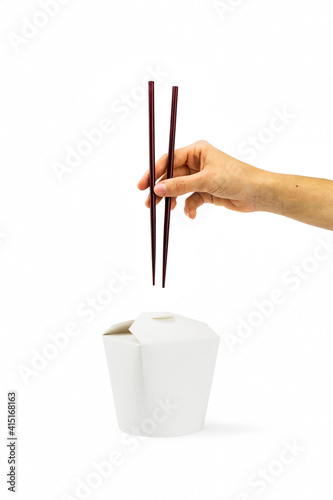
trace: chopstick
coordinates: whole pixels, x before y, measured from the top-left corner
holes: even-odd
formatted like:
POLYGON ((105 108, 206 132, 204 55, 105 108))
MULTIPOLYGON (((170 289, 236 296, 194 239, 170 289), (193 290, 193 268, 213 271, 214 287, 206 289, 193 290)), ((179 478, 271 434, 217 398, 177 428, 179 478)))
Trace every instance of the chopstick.
MULTIPOLYGON (((168 179, 173 177, 174 150, 175 146, 176 121, 177 113, 178 91, 178 87, 173 85, 172 92, 171 117, 170 124, 169 147, 168 155, 167 176, 168 179)), ((166 275, 168 248, 169 239, 170 219, 171 201, 171 197, 166 197, 165 200, 164 232, 163 247, 163 264, 162 287, 165 288, 166 275)))
POLYGON ((156 255, 156 196, 154 191, 155 181, 155 122, 154 99, 154 82, 150 80, 148 84, 149 92, 149 162, 150 184, 150 215, 151 237, 151 248, 152 270, 152 284, 155 285, 155 277, 156 255))

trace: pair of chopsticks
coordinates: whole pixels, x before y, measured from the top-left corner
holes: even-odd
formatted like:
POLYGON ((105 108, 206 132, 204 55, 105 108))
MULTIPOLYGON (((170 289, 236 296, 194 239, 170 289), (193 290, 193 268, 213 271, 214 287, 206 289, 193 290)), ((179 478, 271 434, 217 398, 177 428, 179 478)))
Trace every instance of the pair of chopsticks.
MULTIPOLYGON (((150 80, 148 85, 149 93, 149 162, 150 184, 150 214, 151 236, 152 273, 152 282, 155 286, 156 251, 156 196, 154 190, 156 180, 155 177, 155 117, 154 94, 154 82, 150 80)), ((173 171, 176 125, 178 95, 178 86, 172 86, 172 94, 171 113, 168 158, 167 169, 167 178, 173 178, 173 171)), ((162 285, 163 289, 165 286, 168 250, 170 222, 171 198, 166 196, 165 201, 164 228, 163 247, 163 264, 162 285)))

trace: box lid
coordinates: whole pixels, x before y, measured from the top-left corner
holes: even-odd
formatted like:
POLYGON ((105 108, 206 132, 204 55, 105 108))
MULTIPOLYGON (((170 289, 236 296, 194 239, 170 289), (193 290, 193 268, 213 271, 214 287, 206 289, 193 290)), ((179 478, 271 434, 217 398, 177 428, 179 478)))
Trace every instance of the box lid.
POLYGON ((140 343, 151 344, 166 342, 177 342, 189 340, 218 339, 218 335, 205 323, 175 314, 167 312, 163 313, 141 313, 129 328, 130 332, 137 338, 140 343))

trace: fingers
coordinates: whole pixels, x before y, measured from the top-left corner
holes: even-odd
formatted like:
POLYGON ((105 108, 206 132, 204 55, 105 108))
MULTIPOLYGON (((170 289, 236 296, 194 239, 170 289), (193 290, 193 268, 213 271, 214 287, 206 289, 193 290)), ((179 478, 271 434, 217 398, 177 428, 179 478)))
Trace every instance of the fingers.
POLYGON ((197 192, 195 192, 190 196, 186 199, 184 209, 185 215, 189 217, 190 219, 194 219, 196 217, 196 213, 197 209, 198 208, 204 204, 205 202, 201 194, 197 192))
MULTIPOLYGON (((173 174, 173 178, 178 177, 185 176, 190 174, 189 169, 187 166, 182 166, 174 169, 173 174)), ((160 182, 167 179, 167 173, 165 172, 158 180, 157 182, 160 182)))
MULTIPOLYGON (((189 175, 189 171, 188 167, 184 166, 181 166, 183 167, 176 168, 173 173, 173 178, 181 176, 189 175)), ((150 207, 150 194, 149 194, 146 200, 146 203, 145 203, 148 208, 150 207)), ((158 196, 156 196, 156 205, 160 202, 162 198, 158 196)), ((161 181, 166 179, 166 174, 167 176, 166 172, 160 179, 161 181)))
POLYGON ((206 176, 204 172, 200 172, 192 175, 178 177, 170 179, 160 182, 155 186, 154 190, 157 195, 163 197, 173 197, 184 194, 197 191, 204 191, 205 182, 206 176))
MULTIPOLYGON (((171 201, 171 210, 172 210, 176 207, 177 203, 177 199, 176 198, 172 198, 171 201)), ((149 209, 150 207, 150 196, 148 196, 146 200, 145 204, 149 209)), ((161 202, 160 201, 164 198, 157 197, 156 198, 156 205, 161 202)))
MULTIPOLYGON (((190 155, 193 155, 195 150, 195 144, 182 148, 175 150, 174 155, 174 169, 186 165, 190 155)), ((168 155, 165 154, 156 162, 155 167, 155 173, 156 179, 160 178, 167 170, 168 155)), ((149 186, 149 170, 147 170, 137 185, 140 190, 146 190, 149 186)))

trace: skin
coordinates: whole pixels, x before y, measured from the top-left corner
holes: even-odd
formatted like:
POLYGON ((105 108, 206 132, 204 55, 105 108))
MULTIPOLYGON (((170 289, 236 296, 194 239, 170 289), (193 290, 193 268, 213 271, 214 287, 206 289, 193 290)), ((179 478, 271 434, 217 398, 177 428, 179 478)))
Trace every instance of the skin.
MULTIPOLYGON (((167 155, 162 156, 157 162, 155 166, 157 182, 154 189, 158 204, 164 196, 172 197, 171 208, 175 209, 177 197, 184 194, 191 193, 186 199, 184 210, 186 215, 191 219, 196 218, 197 209, 205 203, 209 203, 243 213, 258 211, 263 211, 278 214, 318 227, 333 230, 333 181, 329 180, 288 174, 279 174, 260 169, 238 160, 215 148, 205 141, 199 141, 189 146, 176 150, 174 157, 174 177, 166 181, 167 155)), ((149 171, 147 171, 138 183, 138 189, 143 190, 149 188, 149 171)), ((150 196, 147 197, 146 206, 150 207, 150 196)))

